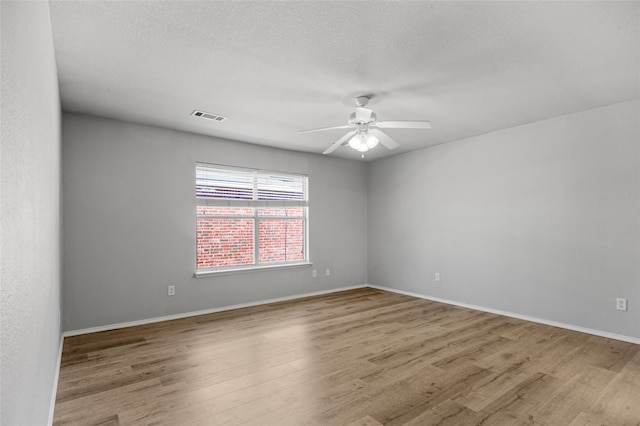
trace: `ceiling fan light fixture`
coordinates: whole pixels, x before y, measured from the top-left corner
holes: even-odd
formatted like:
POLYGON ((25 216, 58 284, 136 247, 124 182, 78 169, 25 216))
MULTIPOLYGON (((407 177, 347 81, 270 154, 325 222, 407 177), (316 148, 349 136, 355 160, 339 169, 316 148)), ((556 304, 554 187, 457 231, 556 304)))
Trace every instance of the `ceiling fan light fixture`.
POLYGON ((366 137, 366 143, 368 148, 371 149, 375 148, 377 145, 379 141, 378 138, 371 134, 367 134, 366 137))
POLYGON ((359 133, 353 136, 349 142, 349 145, 351 148, 360 152, 365 152, 369 150, 374 148, 378 144, 378 140, 375 136, 368 133, 359 133))

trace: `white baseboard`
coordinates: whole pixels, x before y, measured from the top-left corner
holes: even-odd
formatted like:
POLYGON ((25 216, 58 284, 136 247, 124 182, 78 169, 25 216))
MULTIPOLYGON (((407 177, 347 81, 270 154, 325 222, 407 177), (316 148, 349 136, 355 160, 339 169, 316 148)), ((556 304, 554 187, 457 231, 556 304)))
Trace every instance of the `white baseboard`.
POLYGON ((57 395, 57 390, 59 378, 59 374, 61 366, 61 361, 63 346, 64 335, 62 333, 60 337, 58 356, 57 355, 56 369, 53 382, 53 388, 51 394, 50 408, 49 412, 48 425, 53 425, 55 406, 56 399, 57 395))
MULTIPOLYGON (((636 344, 640 344, 640 339, 633 337, 583 327, 505 311, 455 301, 387 287, 367 284, 344 287, 289 296, 215 308, 147 319, 69 331, 63 333, 63 337, 86 334, 129 327, 208 314, 278 302, 298 299, 308 297, 367 287, 433 301, 500 315, 571 330, 575 331, 636 344)), ((62 345, 61 341, 59 359, 61 355, 62 345)))
POLYGON ((524 320, 547 325, 598 336, 636 344, 640 344, 640 339, 634 337, 617 334, 578 326, 519 314, 465 303, 425 295, 376 285, 365 285, 368 287, 414 297, 433 301, 462 307, 495 314, 524 320))
POLYGON ((367 285, 357 285, 313 292, 264 300, 203 310, 152 318, 108 325, 63 332, 64 337, 86 334, 148 324, 165 321, 179 319, 196 316, 255 306, 309 297, 368 287, 367 285))

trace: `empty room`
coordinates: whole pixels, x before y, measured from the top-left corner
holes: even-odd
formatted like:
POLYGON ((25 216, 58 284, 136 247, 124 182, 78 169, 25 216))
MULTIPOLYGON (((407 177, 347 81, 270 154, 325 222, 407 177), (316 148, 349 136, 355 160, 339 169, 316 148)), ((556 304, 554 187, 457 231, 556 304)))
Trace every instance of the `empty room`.
POLYGON ((8 426, 73 425, 574 425, 640 425, 640 2, 636 1, 93 1, 1 1, 1 205, 1 317, 0 424, 8 426))

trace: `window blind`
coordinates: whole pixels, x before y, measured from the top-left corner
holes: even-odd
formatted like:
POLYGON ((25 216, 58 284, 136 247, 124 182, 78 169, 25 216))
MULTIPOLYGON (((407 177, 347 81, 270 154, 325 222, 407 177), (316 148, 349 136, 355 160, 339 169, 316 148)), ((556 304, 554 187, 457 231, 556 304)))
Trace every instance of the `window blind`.
POLYGON ((201 199, 224 200, 286 201, 308 202, 308 176, 258 170, 246 169, 199 163, 196 166, 196 196, 201 199))

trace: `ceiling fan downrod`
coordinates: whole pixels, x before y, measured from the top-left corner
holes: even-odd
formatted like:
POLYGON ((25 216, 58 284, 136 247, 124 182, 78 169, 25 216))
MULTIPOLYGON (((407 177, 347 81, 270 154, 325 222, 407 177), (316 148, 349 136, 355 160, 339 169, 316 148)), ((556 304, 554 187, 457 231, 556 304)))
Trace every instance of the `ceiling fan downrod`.
POLYGON ((359 107, 365 107, 368 103, 370 99, 370 97, 366 96, 360 96, 356 98, 356 106, 359 107))

